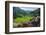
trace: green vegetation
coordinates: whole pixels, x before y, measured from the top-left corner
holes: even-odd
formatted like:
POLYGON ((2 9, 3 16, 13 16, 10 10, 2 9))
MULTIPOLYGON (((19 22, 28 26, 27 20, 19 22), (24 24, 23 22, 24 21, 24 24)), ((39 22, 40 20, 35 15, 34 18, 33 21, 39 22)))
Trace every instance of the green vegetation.
POLYGON ((28 22, 33 19, 31 18, 33 17, 24 16, 26 17, 20 17, 22 18, 19 17, 15 19, 15 22, 18 23, 28 22))
POLYGON ((34 17, 40 16, 40 8, 37 9, 33 11, 27 11, 22 9, 18 7, 13 7, 13 27, 17 26, 15 27, 17 27, 18 23, 22 24, 26 22, 32 21, 34 17), (16 26, 16 24, 17 24, 17 25, 16 26))

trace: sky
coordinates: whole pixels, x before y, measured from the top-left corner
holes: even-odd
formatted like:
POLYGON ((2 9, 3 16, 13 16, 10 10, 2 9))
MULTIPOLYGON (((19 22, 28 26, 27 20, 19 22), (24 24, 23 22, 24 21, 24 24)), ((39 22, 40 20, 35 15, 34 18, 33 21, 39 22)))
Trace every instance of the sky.
POLYGON ((26 10, 33 11, 37 9, 38 9, 38 8, 26 7, 20 7, 21 9, 26 10))

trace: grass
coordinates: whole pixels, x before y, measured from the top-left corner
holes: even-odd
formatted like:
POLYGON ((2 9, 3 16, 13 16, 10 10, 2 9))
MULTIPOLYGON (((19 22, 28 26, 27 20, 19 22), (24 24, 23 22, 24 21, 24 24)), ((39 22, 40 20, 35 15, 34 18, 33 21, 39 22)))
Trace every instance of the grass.
POLYGON ((21 23, 31 21, 33 17, 28 16, 24 16, 24 17, 19 18, 21 17, 19 17, 15 19, 14 20, 15 23, 21 23))

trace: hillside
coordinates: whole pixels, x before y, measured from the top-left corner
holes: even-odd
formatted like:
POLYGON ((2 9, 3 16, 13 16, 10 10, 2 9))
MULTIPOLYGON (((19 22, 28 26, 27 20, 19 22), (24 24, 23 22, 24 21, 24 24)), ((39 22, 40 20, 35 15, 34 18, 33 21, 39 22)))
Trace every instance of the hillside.
POLYGON ((18 7, 14 7, 13 10, 13 16, 19 17, 26 16, 40 16, 40 8, 36 9, 38 10, 33 11, 29 11, 23 10, 18 7))

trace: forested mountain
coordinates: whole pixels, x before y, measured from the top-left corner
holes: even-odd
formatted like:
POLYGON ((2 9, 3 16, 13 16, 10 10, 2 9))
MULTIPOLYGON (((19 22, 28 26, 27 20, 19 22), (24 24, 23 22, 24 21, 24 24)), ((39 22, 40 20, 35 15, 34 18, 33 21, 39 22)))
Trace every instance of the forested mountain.
POLYGON ((33 11, 28 11, 20 9, 22 8, 17 7, 13 7, 13 16, 16 17, 28 16, 40 16, 40 8, 37 9, 33 11))
POLYGON ((40 8, 39 8, 34 11, 30 12, 30 15, 33 16, 40 16, 40 8))

